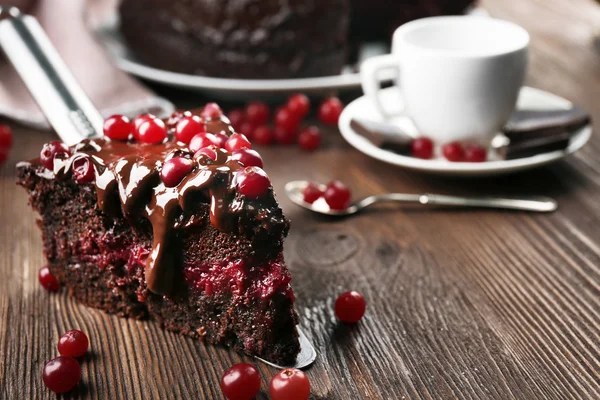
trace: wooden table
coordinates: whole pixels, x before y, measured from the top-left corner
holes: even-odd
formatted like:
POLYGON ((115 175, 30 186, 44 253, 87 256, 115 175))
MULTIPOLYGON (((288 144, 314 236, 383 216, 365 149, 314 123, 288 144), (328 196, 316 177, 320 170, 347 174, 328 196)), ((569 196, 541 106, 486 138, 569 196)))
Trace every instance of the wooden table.
MULTIPOLYGON (((531 172, 496 179, 460 180, 419 175, 377 162, 352 149, 332 129, 323 149, 309 156, 294 148, 270 148, 262 151, 282 205, 294 224, 284 250, 293 280, 302 327, 318 349, 319 359, 308 371, 314 399, 466 398, 471 399, 600 398, 600 137, 594 137, 588 146, 565 162, 531 172), (349 183, 357 196, 390 191, 501 195, 548 195, 557 198, 561 209, 550 216, 514 212, 441 210, 390 207, 341 221, 313 216, 292 205, 283 195, 284 182, 294 179, 327 181, 335 177, 349 183), (366 317, 355 327, 337 323, 332 309, 336 295, 350 288, 362 292, 369 303, 366 317)), ((234 363, 254 360, 163 331, 153 322, 120 319, 76 303, 64 293, 50 294, 38 286, 37 273, 43 262, 39 232, 23 191, 14 186, 14 162, 34 156, 53 135, 15 127, 16 144, 8 164, 0 172, 0 399, 55 398, 42 384, 41 371, 46 361, 57 356, 56 341, 65 330, 78 328, 90 334, 92 353, 83 360, 83 381, 72 396, 103 399, 168 398, 221 398, 218 379, 234 363)), ((591 0, 486 0, 482 2, 492 15, 521 23, 532 35, 531 67, 527 83, 566 97, 590 111, 600 121, 600 57, 593 51, 591 36, 600 23, 600 11, 591 0)), ((277 371, 258 362, 264 380, 260 399, 266 398, 268 378, 277 371)), ((174 94, 176 102, 190 95, 174 94)))

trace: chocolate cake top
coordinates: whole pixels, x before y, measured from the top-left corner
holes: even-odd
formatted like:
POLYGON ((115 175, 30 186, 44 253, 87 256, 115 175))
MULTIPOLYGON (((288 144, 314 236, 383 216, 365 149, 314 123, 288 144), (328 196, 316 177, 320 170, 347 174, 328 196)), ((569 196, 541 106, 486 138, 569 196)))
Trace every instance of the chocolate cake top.
MULTIPOLYGON (((219 231, 240 234, 252 235, 260 231, 279 236, 286 234, 289 225, 276 201, 268 178, 261 169, 255 166, 246 166, 231 153, 217 146, 209 146, 203 151, 192 152, 189 145, 176 141, 172 132, 178 120, 166 122, 171 131, 165 140, 157 144, 146 144, 131 140, 123 141, 111 140, 107 138, 87 139, 69 149, 64 145, 52 154, 53 164, 49 165, 41 157, 19 165, 34 167, 37 175, 47 179, 65 179, 72 178, 81 183, 91 182, 95 185, 99 209, 109 216, 122 216, 134 224, 145 218, 151 223, 153 234, 152 250, 146 262, 146 280, 149 290, 162 295, 170 294, 174 283, 173 260, 181 258, 176 252, 181 250, 173 243, 177 230, 204 223, 197 216, 199 203, 210 207, 210 223, 219 231), (249 183, 248 176, 259 177, 252 190, 240 190, 244 178, 249 183), (177 175, 174 181, 167 179, 165 166, 176 161, 177 166, 170 169, 177 175)), ((206 132, 210 134, 224 133, 228 136, 234 131, 225 116, 203 121, 206 132)))

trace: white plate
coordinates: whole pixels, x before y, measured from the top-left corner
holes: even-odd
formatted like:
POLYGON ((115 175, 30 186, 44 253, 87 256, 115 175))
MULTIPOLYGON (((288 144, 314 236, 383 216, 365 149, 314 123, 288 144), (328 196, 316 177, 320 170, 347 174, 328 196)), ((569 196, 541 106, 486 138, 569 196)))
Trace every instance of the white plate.
MULTIPOLYGON (((339 120, 339 127, 343 137, 354 147, 358 150, 369 156, 390 164, 434 174, 461 176, 487 176, 505 174, 525 170, 555 162, 581 149, 590 139, 592 132, 591 124, 579 129, 573 136, 567 149, 548 152, 529 157, 510 160, 498 160, 481 163, 452 163, 440 158, 429 160, 424 160, 412 157, 400 155, 377 147, 368 140, 351 129, 350 122, 354 116, 359 116, 364 119, 383 122, 383 118, 379 113, 371 100, 363 96, 346 106, 339 120)), ((568 109, 573 106, 568 100, 550 93, 541 90, 528 87, 522 87, 516 108, 523 109, 538 109, 542 110, 561 109, 568 109)), ((380 94, 382 101, 402 107, 401 92, 394 87, 381 90, 380 94)), ((389 122, 396 124, 412 135, 417 136, 417 130, 408 117, 398 117, 389 122)))
MULTIPOLYGON (((180 73, 158 69, 139 62, 128 49, 118 29, 118 18, 114 16, 94 28, 96 36, 120 69, 140 78, 159 83, 182 88, 205 92, 216 99, 250 99, 254 96, 277 95, 283 95, 293 92, 312 92, 329 94, 333 91, 352 90, 360 89, 360 76, 355 67, 346 66, 340 75, 309 78, 285 79, 258 79, 254 80, 217 78, 180 73)), ((387 46, 382 43, 368 43, 359 50, 359 64, 362 59, 387 52, 387 46)), ((489 15, 483 8, 474 8, 468 14, 481 15, 489 15)), ((381 80, 388 80, 393 79, 393 75, 382 74, 381 80)))

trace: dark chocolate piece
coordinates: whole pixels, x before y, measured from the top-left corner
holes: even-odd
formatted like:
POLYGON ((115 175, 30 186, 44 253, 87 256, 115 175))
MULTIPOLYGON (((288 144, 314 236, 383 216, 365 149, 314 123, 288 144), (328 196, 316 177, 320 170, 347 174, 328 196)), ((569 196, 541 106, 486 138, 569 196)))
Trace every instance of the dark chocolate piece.
POLYGON ((563 150, 568 147, 570 140, 570 134, 565 131, 561 133, 550 136, 536 138, 529 140, 510 142, 509 145, 504 149, 499 152, 507 159, 513 159, 529 157, 557 150, 563 150))
POLYGON ((382 123, 374 121, 354 118, 350 121, 350 126, 355 132, 364 137, 378 147, 382 149, 387 150, 401 154, 409 154, 413 138, 394 124, 382 123))
POLYGON ((517 110, 513 114, 503 130, 506 136, 513 142, 528 140, 535 138, 558 136, 562 135, 565 131, 572 132, 590 123, 590 117, 586 112, 577 107, 567 110, 517 110))

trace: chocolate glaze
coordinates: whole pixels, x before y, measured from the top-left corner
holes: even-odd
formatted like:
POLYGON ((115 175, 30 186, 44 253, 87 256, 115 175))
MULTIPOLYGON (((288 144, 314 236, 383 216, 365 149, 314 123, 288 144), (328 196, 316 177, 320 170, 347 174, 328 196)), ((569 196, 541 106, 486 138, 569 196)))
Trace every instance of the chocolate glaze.
MULTIPOLYGON (((241 233, 259 229, 279 233, 287 230, 288 223, 278 208, 271 191, 264 199, 250 200, 236 192, 235 173, 245 167, 239 161, 232 159, 231 154, 223 149, 217 149, 217 159, 213 160, 205 155, 194 158, 191 152, 182 144, 170 137, 164 143, 155 145, 114 141, 106 139, 87 139, 72 147, 72 156, 63 159, 55 158, 54 171, 49 171, 40 165, 39 159, 29 161, 34 165, 39 176, 49 179, 64 179, 70 176, 74 161, 81 157, 89 157, 95 169, 95 185, 99 209, 109 216, 123 216, 133 224, 139 223, 141 217, 151 222, 153 235, 152 250, 146 261, 146 280, 148 288, 153 292, 164 295, 169 295, 174 285, 175 269, 172 264, 179 261, 181 252, 177 245, 178 231, 205 222, 194 217, 198 202, 210 204, 210 221, 219 231, 241 233), (175 156, 195 159, 195 168, 175 187, 166 187, 160 179, 160 170, 164 161, 175 156), (257 226, 240 226, 250 224, 257 226)), ((206 131, 210 133, 233 132, 227 120, 223 118, 205 122, 206 131)))

